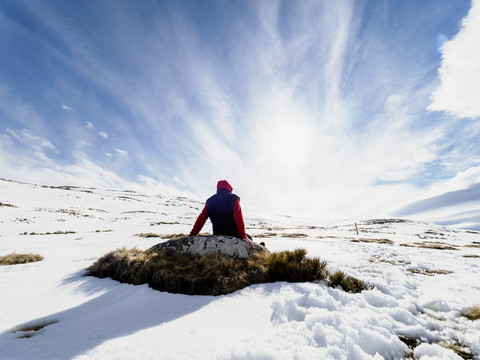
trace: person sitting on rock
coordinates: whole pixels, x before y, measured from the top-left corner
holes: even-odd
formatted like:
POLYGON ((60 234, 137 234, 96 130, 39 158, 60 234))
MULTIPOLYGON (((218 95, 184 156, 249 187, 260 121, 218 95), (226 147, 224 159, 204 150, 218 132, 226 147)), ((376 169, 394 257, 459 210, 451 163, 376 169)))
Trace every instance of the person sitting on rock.
POLYGON ((208 199, 202 211, 198 217, 189 236, 196 236, 201 230, 209 216, 211 221, 214 235, 221 235, 237 237, 243 239, 249 246, 254 247, 254 243, 246 236, 242 211, 240 205, 240 198, 236 195, 232 193, 233 189, 231 185, 225 180, 220 180, 217 184, 217 193, 208 199))

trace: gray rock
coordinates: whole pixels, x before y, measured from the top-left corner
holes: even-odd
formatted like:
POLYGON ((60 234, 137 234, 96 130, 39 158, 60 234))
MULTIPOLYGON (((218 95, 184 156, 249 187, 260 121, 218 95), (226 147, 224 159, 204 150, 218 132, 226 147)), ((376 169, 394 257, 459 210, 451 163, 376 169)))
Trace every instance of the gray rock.
POLYGON ((246 258, 256 253, 270 252, 266 248, 255 243, 255 247, 253 248, 249 246, 246 242, 239 238, 229 236, 217 235, 211 235, 209 236, 189 236, 167 241, 156 245, 149 249, 150 251, 167 250, 180 251, 186 254, 203 256, 212 253, 217 253, 226 255, 231 257, 242 258, 246 258))

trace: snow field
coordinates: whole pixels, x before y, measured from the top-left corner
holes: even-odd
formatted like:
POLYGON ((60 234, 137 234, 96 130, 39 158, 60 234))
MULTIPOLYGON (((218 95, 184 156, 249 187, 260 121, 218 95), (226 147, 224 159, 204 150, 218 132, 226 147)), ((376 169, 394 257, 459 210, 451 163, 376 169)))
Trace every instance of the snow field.
POLYGON ((398 335, 419 339, 423 343, 414 349, 414 359, 460 359, 453 350, 442 347, 435 342, 456 341, 469 347, 474 354, 480 354, 480 322, 459 317, 460 310, 480 303, 479 258, 466 258, 461 255, 480 255, 479 247, 464 247, 480 242, 480 234, 450 229, 430 224, 406 222, 381 224, 358 220, 360 235, 354 232, 353 221, 344 221, 326 225, 303 224, 297 219, 260 218, 244 209, 248 231, 255 235, 271 232, 277 235, 255 240, 265 241, 271 252, 305 247, 310 255, 327 261, 330 272, 339 270, 363 280, 375 288, 358 294, 352 294, 320 284, 298 284, 280 283, 255 285, 225 296, 191 296, 158 292, 145 285, 137 286, 83 276, 86 268, 107 252, 123 247, 145 249, 163 240, 159 238, 142 238, 135 235, 141 233, 171 234, 188 232, 202 207, 202 202, 174 196, 162 196, 94 189, 61 189, 0 181, 0 201, 17 207, 0 207, 0 256, 13 252, 35 252, 45 257, 42 262, 0 267, 0 359, 146 359, 157 358, 180 359, 401 359, 410 352, 398 335), (426 241, 455 245, 456 250, 439 250, 418 247, 415 243, 426 241), (36 331, 15 331, 24 323, 47 325, 36 331), (426 275, 412 271, 447 270, 452 273, 426 275), (393 243, 361 242, 388 239, 393 243))

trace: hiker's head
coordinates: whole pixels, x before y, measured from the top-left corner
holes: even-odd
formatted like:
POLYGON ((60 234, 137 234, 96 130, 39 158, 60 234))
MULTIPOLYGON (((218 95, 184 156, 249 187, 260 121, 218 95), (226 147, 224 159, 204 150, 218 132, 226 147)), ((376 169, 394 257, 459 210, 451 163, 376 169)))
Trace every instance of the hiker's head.
POLYGON ((231 192, 233 191, 233 187, 225 180, 219 180, 217 184, 217 190, 220 189, 226 189, 231 192))

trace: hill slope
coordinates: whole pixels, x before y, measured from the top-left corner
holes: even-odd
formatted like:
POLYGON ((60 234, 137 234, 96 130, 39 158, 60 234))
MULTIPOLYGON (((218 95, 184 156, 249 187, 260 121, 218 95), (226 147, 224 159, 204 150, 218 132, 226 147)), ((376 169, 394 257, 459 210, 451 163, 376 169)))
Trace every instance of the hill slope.
POLYGON ((227 358, 242 359, 380 358, 397 359, 413 354, 417 358, 460 358, 451 348, 479 357, 480 323, 461 316, 460 312, 480 303, 480 233, 455 230, 430 224, 397 220, 356 220, 360 234, 356 234, 354 220, 327 224, 305 224, 297 219, 259 217, 244 208, 247 230, 259 241, 265 241, 271 252, 305 247, 309 256, 317 256, 328 262, 330 271, 342 270, 372 285, 374 289, 353 295, 321 284, 305 283, 301 284, 281 283, 254 285, 226 296, 192 296, 164 293, 142 286, 120 284, 112 280, 84 277, 85 269, 105 253, 121 247, 147 249, 172 234, 188 233, 203 203, 180 196, 147 195, 134 192, 64 187, 47 187, 0 180, 0 257, 12 253, 35 253, 44 257, 42 261, 19 265, 0 266, 0 359, 143 359, 158 358, 181 359, 227 358))

